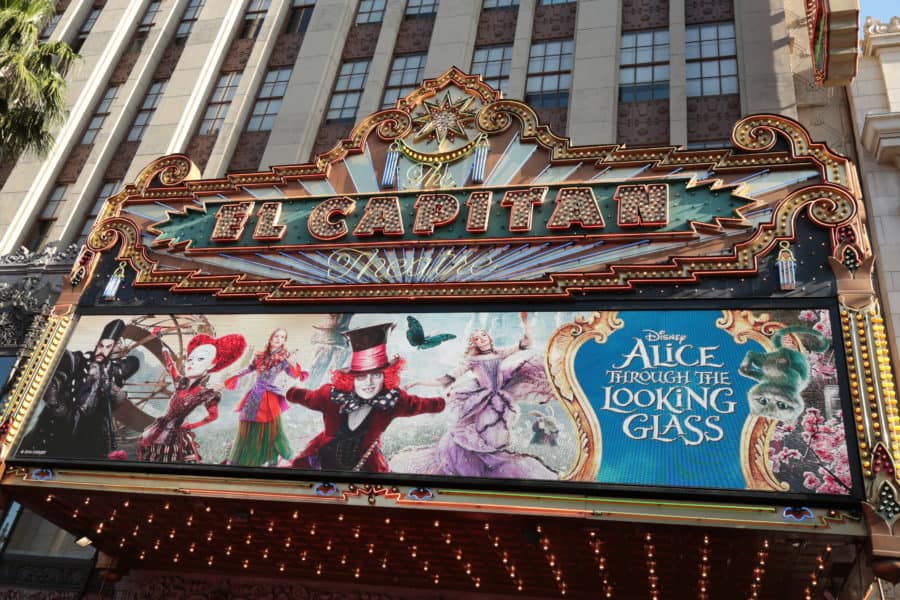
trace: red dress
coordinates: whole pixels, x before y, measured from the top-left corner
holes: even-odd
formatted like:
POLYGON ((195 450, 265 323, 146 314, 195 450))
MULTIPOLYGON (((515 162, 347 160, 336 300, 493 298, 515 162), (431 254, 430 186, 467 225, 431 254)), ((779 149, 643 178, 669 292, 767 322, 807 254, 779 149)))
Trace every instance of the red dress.
POLYGON ((438 397, 421 397, 412 395, 401 389, 387 390, 371 401, 372 409, 356 430, 350 431, 347 425, 348 411, 341 411, 347 400, 354 400, 354 394, 338 392, 329 383, 315 390, 292 388, 287 392, 287 400, 323 413, 324 428, 292 462, 292 467, 306 469, 347 470, 374 472, 389 472, 388 463, 380 448, 380 437, 394 418, 409 417, 425 413, 436 413, 445 410, 445 399, 438 397), (358 437, 352 443, 352 450, 345 453, 347 460, 334 460, 334 445, 349 435, 358 437))

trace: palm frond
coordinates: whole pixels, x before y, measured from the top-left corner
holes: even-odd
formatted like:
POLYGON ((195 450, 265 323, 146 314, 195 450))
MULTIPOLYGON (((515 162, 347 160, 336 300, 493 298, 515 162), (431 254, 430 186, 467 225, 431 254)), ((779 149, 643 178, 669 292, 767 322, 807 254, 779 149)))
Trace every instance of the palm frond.
POLYGON ((0 0, 0 108, 0 157, 9 157, 28 151, 42 156, 52 147, 53 139, 50 129, 66 117, 65 76, 78 56, 66 43, 60 41, 42 42, 39 35, 55 13, 53 0, 0 0))

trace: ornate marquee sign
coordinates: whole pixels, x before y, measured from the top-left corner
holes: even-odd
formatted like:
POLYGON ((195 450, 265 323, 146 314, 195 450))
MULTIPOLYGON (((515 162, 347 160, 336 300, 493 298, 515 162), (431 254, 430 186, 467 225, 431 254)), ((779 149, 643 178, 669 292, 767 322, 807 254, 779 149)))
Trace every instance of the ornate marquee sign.
POLYGON ((881 317, 872 285, 873 262, 854 167, 789 119, 773 115, 748 116, 734 125, 731 148, 692 151, 673 147, 574 146, 542 125, 529 105, 502 97, 478 78, 452 69, 386 109, 364 119, 334 148, 310 163, 204 181, 186 155, 161 157, 106 203, 78 259, 39 350, 23 370, 6 417, 16 447, 5 446, 12 463, 102 465, 150 472, 175 463, 204 473, 253 474, 269 468, 296 477, 429 477, 484 486, 524 486, 587 491, 651 488, 698 494, 726 491, 737 496, 853 503, 863 495, 863 478, 876 478, 874 456, 900 460, 900 425, 881 317))
POLYGON ((109 203, 71 277, 76 285, 88 280, 103 253, 113 249, 134 275, 134 286, 279 303, 386 300, 393 298, 451 299, 472 298, 565 298, 593 292, 623 292, 651 284, 702 283, 707 278, 751 275, 795 238, 798 218, 828 232, 832 255, 846 266, 862 260, 870 252, 858 230, 857 204, 847 187, 854 174, 845 159, 810 141, 801 127, 779 116, 748 117, 735 126, 735 149, 692 152, 671 148, 633 149, 611 146, 574 147, 541 125, 528 105, 505 99, 474 77, 452 70, 399 101, 397 109, 381 111, 362 121, 346 140, 312 164, 274 168, 271 172, 200 181, 187 157, 171 156, 156 161, 109 203))

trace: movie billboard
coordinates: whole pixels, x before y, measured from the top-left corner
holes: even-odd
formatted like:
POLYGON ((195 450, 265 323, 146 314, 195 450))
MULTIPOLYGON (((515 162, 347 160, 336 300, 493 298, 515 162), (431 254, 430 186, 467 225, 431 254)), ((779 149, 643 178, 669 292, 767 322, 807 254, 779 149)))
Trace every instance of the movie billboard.
POLYGON ((573 482, 627 486, 775 492, 782 494, 849 496, 854 493, 840 372, 829 309, 463 312, 86 316, 79 319, 16 448, 14 457, 47 463, 117 461, 136 469, 148 464, 225 465, 229 470, 280 469, 327 480, 328 474, 362 472, 541 482, 573 482))

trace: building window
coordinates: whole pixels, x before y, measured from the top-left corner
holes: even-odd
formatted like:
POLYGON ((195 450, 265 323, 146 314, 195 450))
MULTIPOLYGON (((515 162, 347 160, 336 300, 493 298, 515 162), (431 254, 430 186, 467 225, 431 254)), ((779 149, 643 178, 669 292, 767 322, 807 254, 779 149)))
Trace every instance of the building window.
POLYGON ((46 221, 54 221, 57 215, 59 208, 65 197, 68 185, 56 185, 48 198, 39 217, 39 220, 46 221))
POLYGON ((279 68, 269 70, 266 74, 265 79, 260 91, 247 126, 247 131, 271 131, 276 117, 280 109, 281 105, 292 70, 291 68, 279 68))
POLYGON ((689 141, 686 145, 686 149, 691 150, 718 149, 731 147, 731 141, 727 138, 723 139, 715 140, 689 141))
POLYGON ((40 33, 39 38, 42 41, 46 41, 50 38, 62 17, 62 13, 55 13, 50 19, 40 33))
POLYGON ((622 34, 621 46, 619 102, 638 102, 665 99, 669 98, 669 33, 667 29, 626 32, 622 34))
POLYGON ((510 7, 515 7, 519 6, 519 0, 484 0, 483 5, 483 9, 505 8, 510 7))
POLYGON ((78 240, 79 245, 84 243, 90 231, 106 200, 120 189, 122 184, 121 180, 113 180, 104 182, 89 212, 84 218, 78 240))
POLYGON ((309 0, 294 0, 292 7, 287 20, 287 25, 285 29, 285 33, 305 33, 308 28, 314 8, 314 3, 309 0))
POLYGON ((556 40, 535 43, 531 46, 527 76, 525 101, 536 108, 564 108, 568 106, 571 77, 573 40, 556 40))
POLYGON ((175 35, 175 42, 179 44, 183 44, 189 36, 195 23, 198 19, 199 12, 205 4, 205 0, 190 0, 190 1, 183 14, 175 35))
POLYGON ((155 20, 160 8, 161 1, 157 0, 153 0, 148 7, 135 33, 130 50, 132 52, 139 52, 147 38, 149 37, 149 33, 155 24, 155 20))
POLYGON ((438 0, 408 0, 405 12, 405 16, 409 17, 430 16, 437 14, 438 4, 438 0))
POLYGON ((356 19, 356 24, 375 23, 380 23, 383 19, 385 11, 386 0, 361 0, 356 19))
POLYGON ((93 144, 98 133, 102 127, 105 120, 109 116, 111 103, 116 97, 118 86, 110 86, 107 89, 100 103, 95 111, 81 140, 81 144, 93 144))
POLYGON ((571 3, 575 2, 575 0, 540 0, 539 5, 553 5, 571 3))
POLYGON ((388 108, 393 107, 398 99, 405 96, 417 88, 423 77, 425 65, 426 54, 416 54, 395 57, 393 61, 382 101, 382 108, 388 108))
POLYGON ((92 9, 82 25, 77 36, 72 45, 73 50, 77 52, 80 50, 87 38, 101 12, 101 8, 92 9))
POLYGON ((343 62, 335 85, 326 119, 330 121, 351 121, 355 118, 367 77, 369 60, 343 62))
POLYGON ((504 94, 508 92, 508 84, 511 65, 512 44, 478 48, 474 50, 471 72, 481 75, 484 81, 496 89, 501 90, 504 94))
POLYGON ((226 116, 230 105, 241 79, 241 73, 236 71, 222 74, 219 79, 211 97, 199 129, 199 135, 213 135, 218 134, 226 116))
POLYGON ((724 22, 687 26, 685 30, 686 40, 685 50, 686 54, 686 93, 687 97, 738 94, 735 30, 733 22, 724 22))
POLYGON ((67 190, 68 185, 56 185, 47 199, 30 233, 27 241, 25 245, 29 250, 36 250, 49 231, 54 222, 56 221, 60 206, 64 200, 67 190))
POLYGON ((256 39, 261 29, 265 19, 266 13, 269 8, 271 0, 251 0, 244 17, 244 20, 240 35, 241 39, 256 39))
POLYGON ((153 82, 145 97, 141 107, 136 116, 127 137, 127 141, 131 142, 141 140, 146 129, 157 107, 166 87, 167 80, 153 82))

